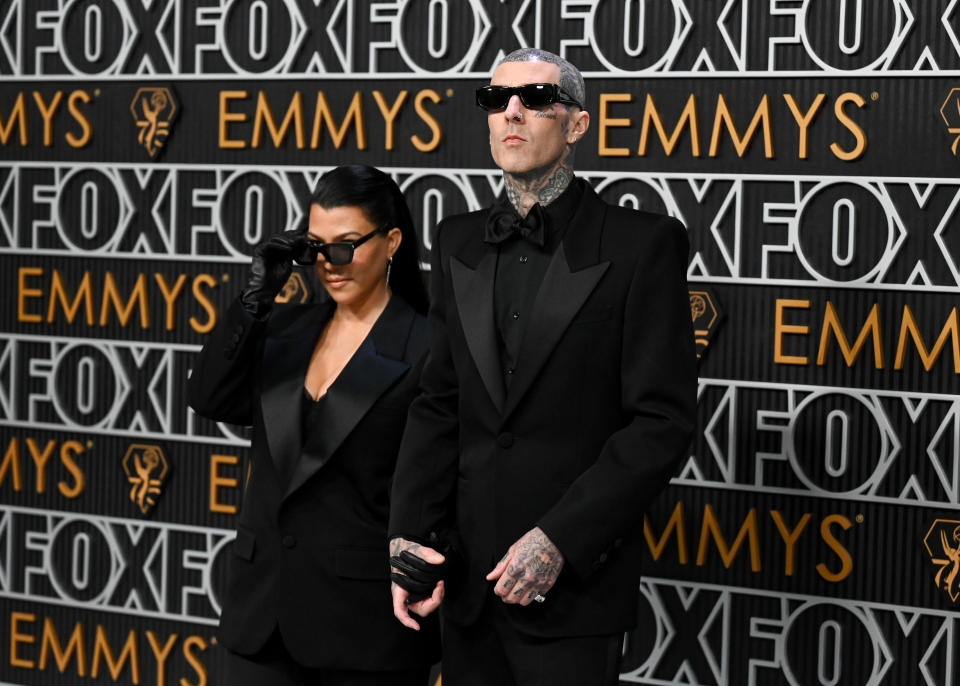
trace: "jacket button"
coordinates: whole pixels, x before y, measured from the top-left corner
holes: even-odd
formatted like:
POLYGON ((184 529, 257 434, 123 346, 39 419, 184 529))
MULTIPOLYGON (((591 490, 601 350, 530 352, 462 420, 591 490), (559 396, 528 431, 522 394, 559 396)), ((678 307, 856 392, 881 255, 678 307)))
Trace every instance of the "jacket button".
POLYGON ((619 548, 621 547, 623 542, 621 538, 618 538, 614 540, 613 545, 614 548, 619 548))
POLYGON ((234 333, 239 335, 243 333, 244 329, 243 325, 237 325, 234 329, 234 333))
POLYGON ((287 548, 294 548, 297 542, 295 537, 292 535, 284 535, 281 540, 283 546, 287 548))
POLYGON ((231 339, 234 343, 238 343, 241 339, 241 335, 238 333, 236 333, 232 335, 231 339))
POLYGON ((497 438, 497 442, 500 447, 504 448, 508 448, 512 446, 514 442, 514 437, 512 433, 507 432, 500 434, 497 438))
POLYGON ((602 553, 599 557, 598 559, 601 564, 606 562, 608 558, 608 557, 607 553, 602 553))

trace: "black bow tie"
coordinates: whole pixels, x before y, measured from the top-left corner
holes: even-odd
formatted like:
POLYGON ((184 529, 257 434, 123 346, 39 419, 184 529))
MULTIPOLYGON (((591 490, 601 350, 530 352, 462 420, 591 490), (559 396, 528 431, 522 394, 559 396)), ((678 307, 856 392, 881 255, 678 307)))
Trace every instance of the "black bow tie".
POLYGON ((541 206, 538 202, 531 208, 526 217, 521 218, 512 206, 505 204, 496 204, 488 216, 484 229, 484 241, 491 244, 499 244, 514 236, 518 236, 540 247, 544 247, 545 239, 545 229, 548 220, 541 206))

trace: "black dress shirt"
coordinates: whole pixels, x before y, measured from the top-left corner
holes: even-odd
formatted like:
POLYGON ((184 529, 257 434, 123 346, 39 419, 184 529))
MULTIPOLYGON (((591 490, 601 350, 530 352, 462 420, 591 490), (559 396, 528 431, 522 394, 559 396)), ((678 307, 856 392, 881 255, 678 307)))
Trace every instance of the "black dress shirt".
MULTIPOLYGON (((537 292, 542 282, 551 258, 559 245, 570 220, 575 214, 583 193, 582 180, 575 178, 558 198, 543 208, 546 221, 544 247, 539 246, 517 235, 499 244, 494 287, 494 313, 501 367, 504 373, 505 385, 509 385, 516 367, 520 346, 537 292)), ((500 202, 510 204, 504 197, 500 202)))

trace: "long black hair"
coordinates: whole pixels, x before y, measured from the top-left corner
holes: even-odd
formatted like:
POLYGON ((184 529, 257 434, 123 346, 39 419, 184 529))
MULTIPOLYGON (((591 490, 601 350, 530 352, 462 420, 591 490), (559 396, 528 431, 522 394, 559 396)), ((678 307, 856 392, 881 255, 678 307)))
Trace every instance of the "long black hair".
POLYGON ((411 214, 401 191, 389 175, 372 166, 357 164, 337 167, 322 175, 310 199, 311 204, 316 204, 325 209, 348 206, 359 208, 374 226, 399 227, 402 237, 401 243, 393 258, 390 279, 390 286, 393 292, 399 295, 419 313, 425 314, 428 308, 428 296, 420 270, 418 240, 411 214))

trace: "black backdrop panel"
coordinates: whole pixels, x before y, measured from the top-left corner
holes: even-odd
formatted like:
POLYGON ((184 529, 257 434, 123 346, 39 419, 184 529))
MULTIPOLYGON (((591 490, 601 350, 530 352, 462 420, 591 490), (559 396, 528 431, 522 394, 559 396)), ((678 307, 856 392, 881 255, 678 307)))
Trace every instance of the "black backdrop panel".
MULTIPOLYGON (((248 430, 198 419, 185 405, 185 384, 196 353, 243 283, 252 249, 271 232, 305 226, 310 188, 331 165, 360 161, 384 167, 399 182, 413 211, 425 264, 439 219, 488 205, 503 188, 472 96, 503 52, 533 44, 564 55, 585 71, 592 128, 575 155, 577 170, 608 201, 680 217, 689 230, 691 313, 701 354, 698 432, 671 485, 644 518, 648 549, 636 630, 626 635, 621 683, 807 686, 953 684, 960 583, 960 11, 953 0, 508 0, 1 0, 0 10, 0 496, 0 682, 19 685, 219 683, 221 655, 215 643, 220 587, 248 467, 248 430)), ((323 296, 310 269, 297 270, 285 296, 302 301, 323 296)))

